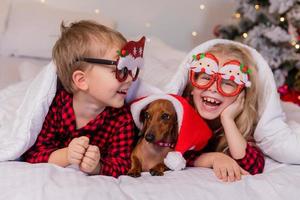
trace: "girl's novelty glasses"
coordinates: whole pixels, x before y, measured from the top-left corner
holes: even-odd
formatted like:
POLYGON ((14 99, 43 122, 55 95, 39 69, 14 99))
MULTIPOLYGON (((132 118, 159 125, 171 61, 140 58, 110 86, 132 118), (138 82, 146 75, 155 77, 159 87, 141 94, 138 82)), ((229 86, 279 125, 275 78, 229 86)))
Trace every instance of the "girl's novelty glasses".
POLYGON ((217 59, 213 54, 209 53, 201 53, 193 56, 193 60, 189 64, 190 75, 190 80, 193 86, 199 89, 207 89, 213 85, 215 81, 217 86, 217 91, 224 96, 230 97, 238 95, 245 87, 250 87, 251 83, 249 80, 249 75, 252 71, 247 67, 243 65, 237 60, 232 60, 226 63, 221 67, 219 67, 219 63, 217 59))

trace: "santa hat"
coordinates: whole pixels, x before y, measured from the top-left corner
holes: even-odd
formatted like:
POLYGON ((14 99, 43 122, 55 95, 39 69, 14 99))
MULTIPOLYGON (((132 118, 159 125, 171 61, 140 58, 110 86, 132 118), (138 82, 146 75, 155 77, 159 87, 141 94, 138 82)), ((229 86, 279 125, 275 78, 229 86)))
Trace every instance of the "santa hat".
POLYGON ((205 146, 212 135, 212 133, 208 126, 205 122, 189 103, 182 97, 177 95, 167 94, 157 94, 144 97, 135 101, 131 105, 131 112, 133 116, 134 121, 139 129, 142 129, 143 125, 139 118, 142 110, 144 108, 150 103, 158 99, 165 99, 170 101, 173 105, 176 111, 178 122, 178 137, 174 152, 170 152, 167 156, 164 161, 167 167, 173 170, 180 170, 186 167, 186 162, 182 155, 189 150, 201 150, 205 146))

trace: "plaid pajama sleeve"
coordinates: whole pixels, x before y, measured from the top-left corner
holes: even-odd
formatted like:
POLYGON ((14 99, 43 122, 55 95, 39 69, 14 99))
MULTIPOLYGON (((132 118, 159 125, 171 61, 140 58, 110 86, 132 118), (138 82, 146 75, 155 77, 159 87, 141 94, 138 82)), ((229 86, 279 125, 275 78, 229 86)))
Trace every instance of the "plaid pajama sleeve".
POLYGON ((112 143, 110 144, 106 153, 105 156, 101 157, 101 161, 100 159, 101 164, 100 173, 102 175, 107 175, 117 177, 126 174, 128 170, 129 170, 131 165, 131 161, 130 156, 133 149, 134 135, 134 125, 131 115, 129 120, 125 123, 122 123, 123 125, 115 127, 115 131, 114 135, 112 139, 112 143))
POLYGON ((247 143, 246 152, 244 158, 235 160, 237 161, 237 162, 240 166, 251 174, 253 175, 264 172, 263 171, 265 162, 264 156, 262 152, 259 148, 254 145, 247 143))

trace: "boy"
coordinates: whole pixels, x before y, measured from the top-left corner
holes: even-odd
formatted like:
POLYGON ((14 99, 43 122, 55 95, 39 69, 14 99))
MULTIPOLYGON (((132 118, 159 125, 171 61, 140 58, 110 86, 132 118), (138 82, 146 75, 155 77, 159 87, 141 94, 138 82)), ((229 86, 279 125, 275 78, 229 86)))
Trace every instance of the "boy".
POLYGON ((145 37, 138 42, 130 42, 126 44, 126 40, 120 33, 91 21, 80 21, 72 24, 68 27, 61 25, 61 36, 56 43, 53 49, 53 59, 57 67, 57 74, 63 88, 58 90, 50 107, 36 142, 24 155, 25 161, 32 163, 49 162, 64 167, 73 164, 78 165, 80 170, 86 173, 108 175, 116 177, 127 172, 130 166, 130 155, 133 147, 134 133, 134 123, 129 109, 124 103, 125 96, 133 80, 137 78, 142 59, 145 37), (139 59, 139 67, 134 63, 139 59))

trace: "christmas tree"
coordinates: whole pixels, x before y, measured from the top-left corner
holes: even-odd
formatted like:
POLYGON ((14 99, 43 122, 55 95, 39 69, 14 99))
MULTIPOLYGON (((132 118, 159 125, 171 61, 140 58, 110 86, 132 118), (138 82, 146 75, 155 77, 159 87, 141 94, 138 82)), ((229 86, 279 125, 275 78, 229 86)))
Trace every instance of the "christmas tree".
POLYGON ((284 86, 285 92, 292 90, 299 94, 299 103, 300 101, 300 0, 238 0, 238 7, 234 16, 234 22, 228 25, 217 26, 215 32, 216 36, 222 38, 239 41, 248 45, 258 50, 266 60, 272 69, 275 77, 277 86, 284 86))

